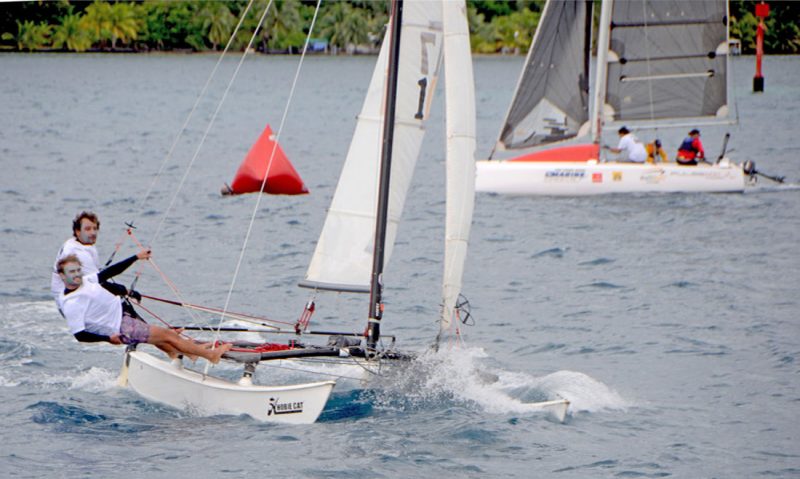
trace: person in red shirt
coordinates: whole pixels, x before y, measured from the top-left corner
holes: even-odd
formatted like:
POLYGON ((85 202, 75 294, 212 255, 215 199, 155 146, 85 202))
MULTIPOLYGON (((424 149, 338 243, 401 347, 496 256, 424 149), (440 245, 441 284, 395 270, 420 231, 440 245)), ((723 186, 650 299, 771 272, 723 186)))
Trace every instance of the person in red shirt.
POLYGON ((705 160, 705 153, 700 138, 700 133, 698 129, 694 129, 689 132, 689 136, 685 138, 679 148, 676 160, 679 165, 697 165, 699 160, 705 160))

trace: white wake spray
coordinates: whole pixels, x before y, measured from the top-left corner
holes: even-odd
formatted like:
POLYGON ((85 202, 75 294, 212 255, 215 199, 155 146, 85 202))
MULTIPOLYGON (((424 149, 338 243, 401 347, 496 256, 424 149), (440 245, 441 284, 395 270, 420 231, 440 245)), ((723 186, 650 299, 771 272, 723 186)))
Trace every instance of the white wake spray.
POLYGON ((426 353, 405 368, 372 383, 382 391, 380 402, 382 406, 397 407, 398 403, 414 407, 452 402, 474 407, 491 414, 542 414, 542 410, 530 403, 560 399, 570 400, 570 413, 623 409, 631 405, 611 388, 585 374, 572 371, 559 371, 539 377, 523 372, 511 371, 486 364, 487 355, 482 348, 463 347, 450 350, 426 353))

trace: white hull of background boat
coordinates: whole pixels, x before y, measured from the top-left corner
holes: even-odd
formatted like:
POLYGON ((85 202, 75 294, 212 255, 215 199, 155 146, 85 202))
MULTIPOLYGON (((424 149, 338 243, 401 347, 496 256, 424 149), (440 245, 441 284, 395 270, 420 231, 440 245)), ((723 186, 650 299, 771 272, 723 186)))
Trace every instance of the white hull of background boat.
POLYGON ((179 364, 164 361, 142 351, 128 351, 126 355, 121 377, 127 376, 127 384, 140 395, 148 399, 201 415, 215 415, 219 414, 240 415, 245 414, 262 421, 298 424, 314 423, 322 411, 334 386, 334 380, 284 386, 242 385, 186 369, 179 364))
POLYGON ((739 166, 724 159, 715 165, 700 164, 696 166, 682 166, 675 164, 642 164, 607 162, 571 162, 477 161, 476 191, 515 195, 539 195, 570 196, 646 192, 744 192, 748 177, 739 166))
POLYGON ((554 400, 534 403, 527 403, 528 407, 533 410, 540 410, 549 412, 560 422, 565 422, 566 416, 570 402, 565 399, 554 400))

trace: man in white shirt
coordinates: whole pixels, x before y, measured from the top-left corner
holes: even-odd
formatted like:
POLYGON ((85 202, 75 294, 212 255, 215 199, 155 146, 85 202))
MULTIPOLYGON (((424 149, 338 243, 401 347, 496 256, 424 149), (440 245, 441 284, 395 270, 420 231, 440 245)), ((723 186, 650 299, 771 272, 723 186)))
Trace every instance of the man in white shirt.
POLYGON ((635 136, 624 126, 617 131, 620 137, 620 140, 617 148, 607 147, 612 153, 621 154, 620 161, 638 163, 644 163, 647 158, 647 153, 644 145, 636 140, 635 136))
POLYGON ((175 330, 147 324, 140 319, 130 304, 123 305, 120 296, 128 296, 141 299, 141 295, 133 291, 128 291, 123 285, 107 282, 111 277, 124 271, 138 259, 149 259, 151 253, 147 250, 142 250, 137 254, 126 259, 90 276, 83 276, 81 263, 76 255, 68 255, 58 261, 56 267, 65 287, 61 298, 62 310, 71 333, 81 342, 108 342, 115 345, 128 344, 149 343, 163 350, 172 358, 182 353, 191 359, 202 357, 216 364, 223 354, 231 348, 232 344, 223 344, 212 349, 210 344, 200 344, 182 337, 175 330))
POLYGON ((98 217, 93 212, 83 211, 73 219, 73 237, 69 238, 62 246, 54 262, 51 278, 51 291, 60 311, 61 309, 60 297, 63 293, 65 286, 57 271, 56 264, 62 258, 71 254, 76 255, 81 264, 83 275, 93 275, 100 271, 99 255, 95 246, 100 224, 98 217))

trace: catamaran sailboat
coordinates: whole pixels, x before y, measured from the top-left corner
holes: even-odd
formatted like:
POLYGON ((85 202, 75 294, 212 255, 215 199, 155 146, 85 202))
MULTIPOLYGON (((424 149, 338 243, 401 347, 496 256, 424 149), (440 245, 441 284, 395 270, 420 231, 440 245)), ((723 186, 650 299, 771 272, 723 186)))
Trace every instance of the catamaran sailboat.
MULTIPOLYGON (((315 422, 335 384, 334 380, 285 386, 260 386, 251 384, 256 365, 262 361, 322 358, 356 361, 367 369, 375 370, 384 362, 412 361, 414 355, 395 350, 394 336, 382 334, 384 266, 390 257, 406 195, 419 153, 435 88, 444 56, 446 86, 447 146, 447 206, 440 337, 451 331, 457 312, 474 202, 474 168, 475 132, 474 89, 465 3, 461 1, 429 2, 393 1, 390 28, 382 47, 336 191, 302 286, 324 291, 369 293, 368 318, 365 333, 311 331, 306 320, 315 307, 309 303, 303 318, 287 330, 272 324, 273 332, 293 334, 287 344, 239 344, 222 358, 245 364, 242 379, 236 383, 184 368, 181 362, 168 363, 142 350, 127 351, 124 375, 132 388, 149 399, 206 414, 247 414, 260 420, 299 423, 315 422), (309 342, 320 335, 329 339, 326 345, 313 345, 309 342)), ((550 412, 563 421, 569 403, 564 398, 529 405, 550 412)))
POLYGON ((642 128, 692 127, 726 122, 728 115, 728 13, 726 0, 603 0, 599 26, 595 82, 590 95, 589 72, 591 45, 592 0, 550 0, 545 6, 512 101, 497 142, 496 150, 533 150, 511 159, 477 161, 476 191, 518 195, 558 195, 569 196, 637 192, 742 192, 755 173, 753 162, 737 165, 722 154, 708 163, 686 166, 665 162, 639 164, 615 161, 601 156, 601 131, 615 125, 642 128), (589 143, 559 143, 588 135, 589 143))

